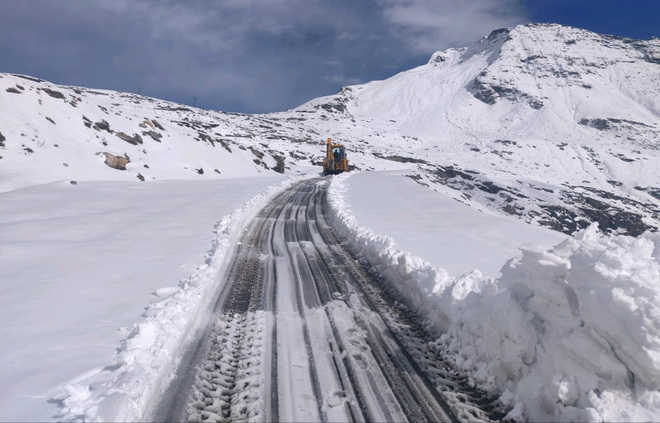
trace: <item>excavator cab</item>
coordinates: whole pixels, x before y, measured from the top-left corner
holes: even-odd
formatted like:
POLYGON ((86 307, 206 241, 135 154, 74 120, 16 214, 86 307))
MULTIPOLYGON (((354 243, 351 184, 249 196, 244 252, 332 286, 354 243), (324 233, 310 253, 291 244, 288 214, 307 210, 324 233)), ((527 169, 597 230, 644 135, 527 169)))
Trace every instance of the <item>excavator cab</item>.
POLYGON ((348 170, 348 161, 346 155, 345 147, 340 144, 334 144, 329 137, 326 144, 326 156, 323 161, 324 175, 337 174, 348 170))

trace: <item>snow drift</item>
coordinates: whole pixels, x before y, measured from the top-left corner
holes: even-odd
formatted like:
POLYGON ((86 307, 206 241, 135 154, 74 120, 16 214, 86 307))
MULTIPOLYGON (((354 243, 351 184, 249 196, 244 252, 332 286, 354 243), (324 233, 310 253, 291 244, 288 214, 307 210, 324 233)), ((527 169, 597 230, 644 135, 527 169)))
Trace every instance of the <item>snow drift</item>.
POLYGON ((658 420, 660 412, 660 235, 648 234, 636 239, 624 236, 606 236, 594 225, 546 252, 523 251, 522 258, 512 261, 503 268, 501 277, 493 281, 468 281, 471 285, 466 290, 466 280, 459 279, 443 287, 438 299, 449 316, 450 324, 441 339, 461 367, 471 372, 476 380, 509 389, 513 400, 526 406, 516 418, 535 420, 607 421, 658 420))
POLYGON ((375 234, 355 220, 343 197, 343 177, 333 179, 329 194, 332 217, 340 232, 354 250, 376 267, 409 305, 422 311, 452 361, 469 373, 475 382, 499 393, 502 401, 512 407, 509 417, 519 420, 548 421, 625 421, 657 420, 660 416, 660 254, 660 235, 647 233, 638 238, 600 233, 596 224, 547 251, 523 250, 521 257, 512 260, 503 267, 499 279, 486 279, 477 271, 453 279, 442 269, 398 249, 393 239, 375 234))

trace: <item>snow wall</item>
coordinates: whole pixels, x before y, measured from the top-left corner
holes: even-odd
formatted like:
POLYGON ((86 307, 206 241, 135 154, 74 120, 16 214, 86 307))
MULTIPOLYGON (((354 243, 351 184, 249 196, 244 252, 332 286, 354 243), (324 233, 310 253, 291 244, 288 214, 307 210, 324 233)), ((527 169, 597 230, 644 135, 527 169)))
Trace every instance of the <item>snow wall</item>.
POLYGON ((595 224, 547 251, 522 250, 520 256, 511 259, 501 270, 501 278, 485 279, 478 270, 452 279, 446 271, 398 249, 393 239, 373 232, 356 221, 345 198, 347 174, 334 178, 329 189, 330 219, 341 237, 360 258, 368 260, 400 294, 402 300, 428 318, 428 326, 455 365, 465 371, 474 383, 499 394, 501 401, 512 407, 508 417, 520 421, 658 421, 660 417, 660 234, 646 233, 637 238, 602 234, 595 224))

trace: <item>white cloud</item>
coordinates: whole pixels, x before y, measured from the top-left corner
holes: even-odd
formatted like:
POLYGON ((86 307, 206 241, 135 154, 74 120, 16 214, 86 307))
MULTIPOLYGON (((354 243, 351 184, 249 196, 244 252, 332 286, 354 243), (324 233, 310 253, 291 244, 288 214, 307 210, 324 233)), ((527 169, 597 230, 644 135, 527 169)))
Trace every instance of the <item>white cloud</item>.
POLYGON ((274 111, 294 106, 314 97, 333 93, 343 85, 387 77, 396 72, 420 64, 432 51, 456 44, 463 45, 495 28, 521 20, 516 0, 461 1, 457 0, 297 0, 87 0, 80 2, 49 0, 31 0, 14 3, 0 14, 0 50, 3 54, 3 71, 30 73, 58 82, 133 91, 183 102, 198 101, 204 106, 241 111, 274 111))
POLYGON ((414 52, 429 53, 449 46, 462 45, 468 42, 488 33, 493 29, 517 24, 527 21, 518 0, 379 0, 386 20, 391 24, 392 31, 406 42, 414 52))

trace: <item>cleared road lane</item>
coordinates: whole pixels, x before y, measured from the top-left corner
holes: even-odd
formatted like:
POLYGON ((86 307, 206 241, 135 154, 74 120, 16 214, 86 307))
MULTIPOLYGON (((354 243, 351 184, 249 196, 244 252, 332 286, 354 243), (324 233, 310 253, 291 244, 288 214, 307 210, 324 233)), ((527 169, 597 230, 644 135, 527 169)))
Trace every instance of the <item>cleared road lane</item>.
POLYGON ((440 350, 424 330, 423 319, 398 302, 388 286, 368 263, 358 261, 339 241, 325 217, 327 179, 318 178, 299 182, 273 199, 250 224, 237 247, 206 331, 189 353, 158 409, 157 420, 180 421, 260 421, 340 422, 384 421, 439 422, 488 421, 500 419, 505 412, 495 399, 468 385, 467 379, 449 366, 440 350))

